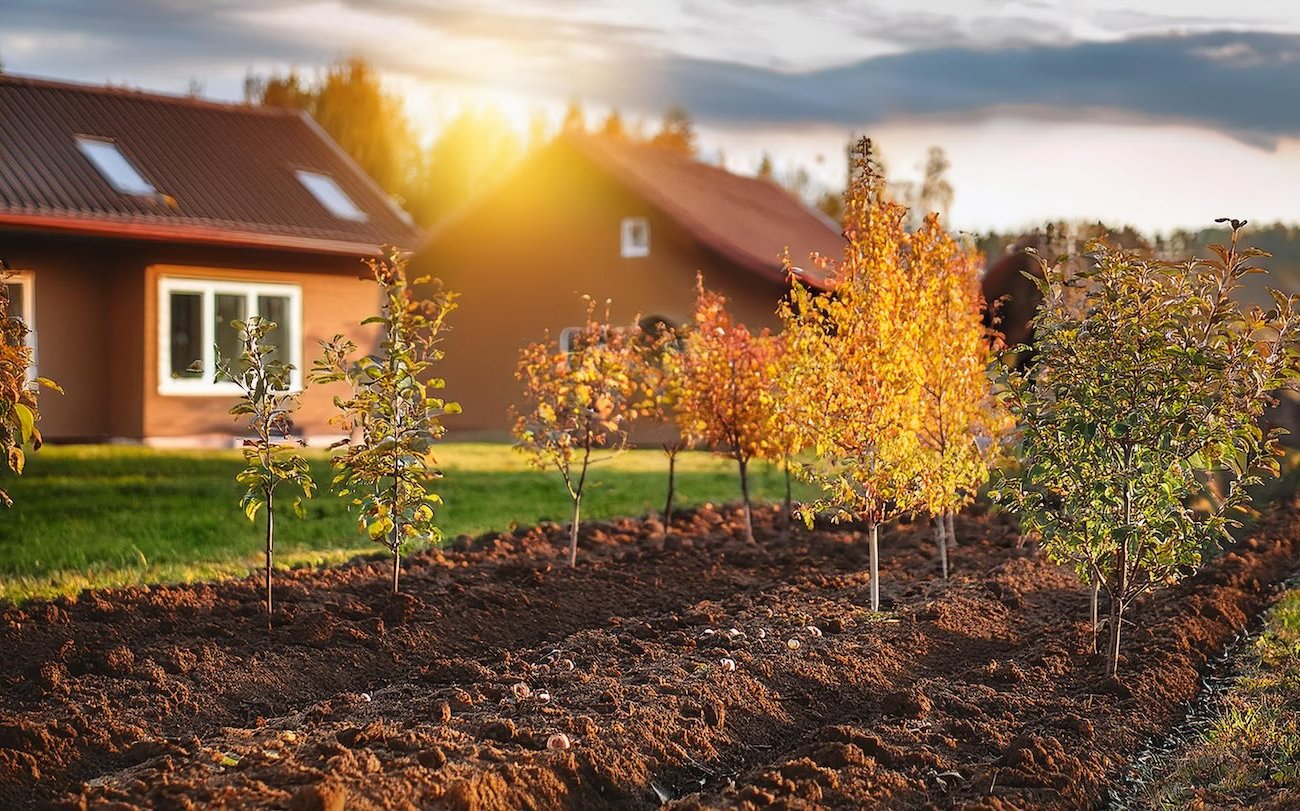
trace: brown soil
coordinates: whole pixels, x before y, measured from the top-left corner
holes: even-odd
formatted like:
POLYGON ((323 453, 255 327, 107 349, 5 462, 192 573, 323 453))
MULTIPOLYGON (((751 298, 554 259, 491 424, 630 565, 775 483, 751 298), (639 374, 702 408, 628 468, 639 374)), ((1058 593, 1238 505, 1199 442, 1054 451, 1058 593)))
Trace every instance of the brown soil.
POLYGON ((1123 683, 1108 682, 1087 647, 1086 596, 1068 574, 1018 544, 1013 523, 1001 516, 959 518, 952 580, 940 582, 928 532, 902 524, 882 533, 883 617, 867 613, 866 547, 853 529, 795 530, 786 541, 772 512, 759 513, 757 548, 741 542, 735 514, 705 509, 683 515, 666 541, 657 521, 621 521, 584 527, 579 569, 563 567, 565 533, 555 525, 460 542, 449 553, 412 556, 398 598, 388 596, 383 562, 277 574, 279 608, 269 631, 256 581, 101 592, 4 611, 0 628, 0 807, 365 809, 369 808, 840 807, 1080 808, 1095 804, 1145 740, 1167 729, 1198 688, 1199 672, 1295 566, 1300 525, 1295 508, 1279 513, 1253 538, 1187 582, 1140 605, 1127 640, 1123 683))

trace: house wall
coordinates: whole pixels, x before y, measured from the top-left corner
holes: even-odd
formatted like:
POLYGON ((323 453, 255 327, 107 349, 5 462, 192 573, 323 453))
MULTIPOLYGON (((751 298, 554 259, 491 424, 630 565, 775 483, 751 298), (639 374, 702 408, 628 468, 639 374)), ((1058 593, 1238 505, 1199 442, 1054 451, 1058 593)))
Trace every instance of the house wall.
POLYGON ((735 316, 753 329, 777 326, 776 308, 784 286, 733 266, 696 242, 693 237, 620 183, 588 162, 579 152, 559 142, 529 164, 467 214, 444 225, 414 257, 413 273, 441 277, 449 290, 459 293, 459 308, 451 316, 440 373, 447 381, 446 397, 462 404, 463 413, 445 420, 454 437, 504 438, 509 432, 508 407, 519 399, 514 373, 520 348, 549 331, 554 337, 565 327, 581 325, 584 314, 583 294, 612 301, 612 318, 630 324, 637 315, 665 317, 680 325, 692 318, 696 270, 703 272, 706 285, 726 295, 735 316), (644 258, 620 257, 620 223, 624 217, 646 217, 650 224, 650 254, 644 258))
MULTIPOLYGON (((298 284, 302 290, 302 357, 307 370, 319 353, 319 342, 341 332, 363 347, 372 347, 378 334, 374 327, 360 328, 359 322, 376 311, 379 297, 372 283, 359 278, 365 271, 358 258, 171 245, 154 245, 0 233, 0 256, 15 270, 30 272, 34 276, 39 372, 59 382, 67 393, 42 395, 42 432, 51 440, 142 440, 160 444, 225 443, 240 429, 227 410, 237 401, 233 396, 172 395, 159 393, 158 280, 163 276, 298 284)), ((340 432, 327 422, 332 413, 332 396, 344 390, 337 386, 306 388, 294 423, 307 436, 328 437, 340 432)))

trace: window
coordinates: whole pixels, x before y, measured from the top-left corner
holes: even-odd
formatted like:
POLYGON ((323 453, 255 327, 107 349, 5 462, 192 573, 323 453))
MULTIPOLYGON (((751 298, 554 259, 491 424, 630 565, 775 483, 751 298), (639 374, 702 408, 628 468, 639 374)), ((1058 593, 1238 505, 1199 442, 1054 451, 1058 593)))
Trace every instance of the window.
POLYGON ((32 350, 32 363, 28 370, 27 376, 29 380, 34 380, 38 375, 36 368, 36 333, 34 301, 34 279, 30 273, 10 273, 4 278, 3 285, 9 300, 9 316, 22 319, 29 331, 25 342, 32 350))
POLYGON ((583 327, 567 327, 561 330, 558 343, 560 351, 567 354, 573 352, 574 339, 583 332, 583 327))
POLYGON ((368 221, 368 215, 356 206, 334 179, 326 174, 305 170, 296 170, 295 174, 303 185, 321 205, 338 218, 359 222, 368 221))
POLYGON ((650 235, 648 219, 642 217, 627 217, 621 221, 621 256, 625 258, 633 258, 649 256, 650 251, 650 235))
POLYGON ((160 281, 159 312, 159 392, 165 394, 223 395, 240 393, 236 383, 218 378, 216 360, 235 358, 241 351, 238 333, 229 323, 256 315, 276 323, 274 358, 294 365, 290 385, 292 390, 301 390, 301 291, 297 285, 248 283, 229 281, 164 278, 160 281))
POLYGON ((114 189, 124 194, 135 195, 152 195, 157 193, 153 185, 148 182, 122 152, 117 144, 109 140, 78 135, 76 139, 80 150, 114 189))

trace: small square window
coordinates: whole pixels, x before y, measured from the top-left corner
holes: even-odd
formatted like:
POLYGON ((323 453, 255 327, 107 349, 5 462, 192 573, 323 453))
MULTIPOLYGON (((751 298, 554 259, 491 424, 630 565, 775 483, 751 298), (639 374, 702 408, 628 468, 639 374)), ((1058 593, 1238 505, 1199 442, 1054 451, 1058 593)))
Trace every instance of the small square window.
POLYGON ((643 217, 626 217, 621 222, 621 256, 625 258, 633 258, 649 256, 650 251, 650 230, 648 220, 643 217))
POLYGON ((157 194, 156 188, 148 182, 113 141, 91 137, 79 136, 75 139, 80 150, 114 189, 123 194, 142 196, 157 194))
POLYGON ((341 219, 359 222, 368 221, 368 215, 358 207, 331 176, 322 173, 304 170, 296 170, 295 175, 303 185, 322 206, 335 216, 341 219))

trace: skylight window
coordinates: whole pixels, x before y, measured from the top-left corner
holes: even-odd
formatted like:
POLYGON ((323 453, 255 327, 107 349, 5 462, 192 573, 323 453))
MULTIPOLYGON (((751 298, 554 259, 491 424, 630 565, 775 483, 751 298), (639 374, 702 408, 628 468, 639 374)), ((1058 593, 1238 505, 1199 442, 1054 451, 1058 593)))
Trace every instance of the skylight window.
POLYGON ((356 206, 334 179, 326 174, 304 170, 296 170, 295 174, 299 180, 318 202, 335 216, 341 219, 364 222, 368 219, 368 215, 356 206))
POLYGON ((153 185, 148 182, 120 150, 117 144, 111 141, 97 138, 78 136, 76 140, 79 148, 114 189, 123 194, 136 195, 152 195, 158 193, 153 185))

